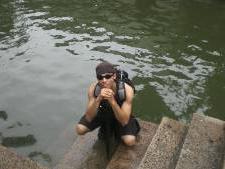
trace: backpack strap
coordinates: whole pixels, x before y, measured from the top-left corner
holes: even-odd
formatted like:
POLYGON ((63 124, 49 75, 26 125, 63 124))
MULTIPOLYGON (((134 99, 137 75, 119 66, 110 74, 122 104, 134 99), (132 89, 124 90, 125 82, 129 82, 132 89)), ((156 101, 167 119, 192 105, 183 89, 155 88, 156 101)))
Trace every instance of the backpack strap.
POLYGON ((126 99, 125 84, 123 81, 118 81, 117 86, 118 90, 117 88, 117 93, 120 101, 122 102, 126 99))
POLYGON ((131 81, 127 72, 123 70, 118 69, 117 72, 117 81, 121 81, 127 84, 133 88, 134 94, 136 92, 135 87, 132 81, 131 81))
POLYGON ((96 97, 100 94, 101 88, 99 84, 100 83, 97 83, 94 90, 94 96, 96 97))

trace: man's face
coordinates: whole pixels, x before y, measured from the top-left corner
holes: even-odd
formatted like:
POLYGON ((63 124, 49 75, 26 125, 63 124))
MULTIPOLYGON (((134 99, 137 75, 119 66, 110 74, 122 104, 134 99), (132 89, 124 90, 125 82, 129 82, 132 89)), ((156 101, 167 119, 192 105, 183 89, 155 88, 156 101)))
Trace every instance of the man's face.
POLYGON ((97 75, 97 78, 101 87, 104 88, 112 88, 113 86, 113 84, 116 78, 116 74, 114 73, 104 73, 106 74, 97 75))

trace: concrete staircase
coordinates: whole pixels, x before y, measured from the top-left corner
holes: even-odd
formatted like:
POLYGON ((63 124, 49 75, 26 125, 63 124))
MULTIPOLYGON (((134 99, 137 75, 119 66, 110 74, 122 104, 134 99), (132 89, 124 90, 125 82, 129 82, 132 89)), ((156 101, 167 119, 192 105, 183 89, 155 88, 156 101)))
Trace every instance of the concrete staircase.
POLYGON ((133 147, 128 147, 122 144, 120 144, 109 163, 108 164, 106 169, 135 169, 139 167, 140 162, 144 156, 149 144, 152 140, 157 130, 158 126, 158 125, 148 122, 140 121, 141 130, 139 136, 137 145, 133 147))
MULTIPOLYGON (((225 169, 225 154, 224 156, 224 160, 223 165, 223 169, 225 169)), ((224 152, 225 152, 225 151, 224 150, 224 152)))
POLYGON ((157 129, 157 125, 149 122, 140 121, 140 125, 142 129, 140 133, 140 137, 137 146, 129 148, 123 145, 119 145, 111 160, 107 160, 106 155, 105 146, 103 142, 97 140, 97 131, 94 131, 83 136, 78 137, 77 141, 73 145, 70 151, 66 154, 64 158, 54 169, 105 169, 103 168, 111 169, 128 168, 130 169, 138 167, 139 163, 143 157, 145 152, 155 133, 157 129))
POLYGON ((144 157, 141 162, 141 163, 138 168, 139 169, 146 169, 150 168, 155 169, 174 169, 180 153, 181 148, 183 144, 184 138, 186 134, 187 128, 185 125, 177 121, 166 118, 163 118, 155 135, 152 141, 149 145, 144 157))
MULTIPOLYGON (((177 121, 164 117, 159 125, 154 124, 150 122, 140 121, 141 129, 138 139, 137 145, 133 147, 128 147, 121 144, 118 147, 110 160, 106 159, 105 144, 97 139, 97 131, 91 132, 84 136, 79 137, 73 145, 70 150, 54 169, 225 169, 225 122, 214 118, 198 114, 194 114, 191 123, 187 125, 177 121)), ((2 161, 6 160, 5 157, 10 158, 10 156, 5 156, 4 153, 8 151, 1 151, 2 147, 0 145, 0 169, 15 169, 9 166, 6 162, 2 163, 2 161)), ((24 163, 19 163, 24 166, 19 168, 29 169, 29 166, 24 163)), ((44 169, 43 167, 39 166, 35 163, 34 169, 44 169)), ((18 158, 13 158, 14 160, 18 158)))
POLYGON ((222 168, 225 144, 224 138, 225 128, 224 121, 222 121, 212 118, 203 116, 195 115, 194 115, 182 149, 181 152, 180 157, 177 164, 176 169, 184 169, 182 168, 197 169, 199 168, 204 169, 218 169, 222 168))
MULTIPOLYGON (((155 149, 151 148, 153 143, 150 144, 146 153, 138 169, 155 169, 153 168, 159 169, 163 168, 164 169, 222 169, 223 161, 225 150, 225 122, 217 119, 197 114, 194 114, 186 136, 182 132, 184 143, 178 144, 174 147, 169 141, 164 147, 164 144, 155 149), (171 148, 170 151, 167 151, 168 147, 171 148), (155 153, 158 156, 155 159, 155 153)), ((161 138, 166 141, 162 136, 161 138)))

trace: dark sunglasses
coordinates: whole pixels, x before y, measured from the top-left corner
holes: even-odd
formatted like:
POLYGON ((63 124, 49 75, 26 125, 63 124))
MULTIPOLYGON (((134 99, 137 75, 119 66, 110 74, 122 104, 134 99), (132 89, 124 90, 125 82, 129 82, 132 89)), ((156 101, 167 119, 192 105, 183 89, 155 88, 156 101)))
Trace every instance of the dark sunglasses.
POLYGON ((102 76, 104 75, 97 75, 97 79, 99 80, 103 80, 103 78, 108 79, 109 79, 114 75, 112 74, 105 74, 107 75, 102 76))

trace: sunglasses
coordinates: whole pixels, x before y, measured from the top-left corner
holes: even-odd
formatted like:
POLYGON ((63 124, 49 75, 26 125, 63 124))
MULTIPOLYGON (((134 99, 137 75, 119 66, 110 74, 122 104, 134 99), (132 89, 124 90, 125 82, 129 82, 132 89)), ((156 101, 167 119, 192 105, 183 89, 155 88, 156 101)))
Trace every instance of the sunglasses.
POLYGON ((107 75, 102 76, 104 75, 97 75, 97 79, 99 80, 103 80, 105 77, 105 79, 109 79, 114 75, 112 74, 105 74, 107 75))

